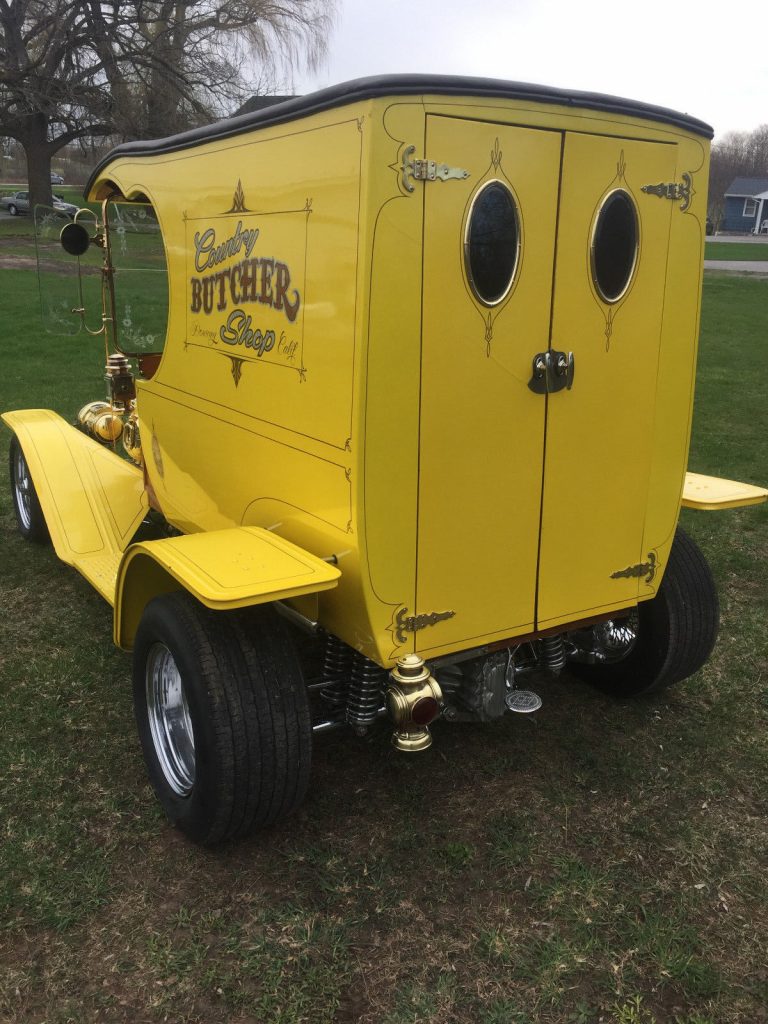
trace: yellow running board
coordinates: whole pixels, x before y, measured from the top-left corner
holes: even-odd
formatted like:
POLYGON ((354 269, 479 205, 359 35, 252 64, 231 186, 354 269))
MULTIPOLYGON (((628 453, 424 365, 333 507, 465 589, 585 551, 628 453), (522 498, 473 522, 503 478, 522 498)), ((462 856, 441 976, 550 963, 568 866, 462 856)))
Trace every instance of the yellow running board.
POLYGON ((2 419, 17 436, 30 471, 56 554, 62 561, 75 567, 110 604, 114 604, 116 577, 122 555, 145 516, 148 509, 141 470, 70 425, 55 412, 48 410, 26 410, 2 414, 2 419))
POLYGON ((686 476, 682 499, 682 507, 703 510, 717 510, 759 504, 768 500, 768 490, 749 484, 688 472, 686 476))

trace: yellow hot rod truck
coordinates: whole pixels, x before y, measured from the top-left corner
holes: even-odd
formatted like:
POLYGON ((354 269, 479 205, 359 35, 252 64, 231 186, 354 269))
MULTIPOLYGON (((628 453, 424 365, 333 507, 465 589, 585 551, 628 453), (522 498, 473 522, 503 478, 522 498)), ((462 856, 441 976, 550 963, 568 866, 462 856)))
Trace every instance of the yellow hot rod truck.
MULTIPOLYGON (((268 824, 296 807, 307 788, 313 733, 343 726, 363 734, 382 713, 391 716, 398 750, 426 749, 433 719, 484 721, 541 704, 526 680, 563 669, 623 697, 654 691, 688 677, 706 661, 715 642, 719 604, 706 559, 677 525, 681 505, 706 509, 758 503, 768 492, 758 487, 686 473, 698 335, 710 127, 684 114, 615 98, 488 80, 408 76, 360 80, 169 138, 121 145, 97 166, 85 191, 92 204, 61 230, 62 257, 79 270, 73 297, 62 297, 62 267, 44 281, 42 301, 62 332, 71 325, 105 344, 107 396, 82 408, 74 426, 47 409, 11 412, 10 483, 20 532, 31 540, 46 540, 114 606, 114 642, 133 653, 135 713, 149 776, 168 817, 194 840, 211 843, 268 824)), ((51 212, 38 217, 43 277, 52 225, 61 227, 51 212)))

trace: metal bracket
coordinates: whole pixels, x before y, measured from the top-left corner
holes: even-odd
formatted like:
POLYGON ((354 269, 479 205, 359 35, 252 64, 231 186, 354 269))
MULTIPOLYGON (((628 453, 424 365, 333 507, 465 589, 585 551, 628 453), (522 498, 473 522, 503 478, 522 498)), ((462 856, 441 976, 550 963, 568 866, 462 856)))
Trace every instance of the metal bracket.
POLYGON ((644 577, 644 582, 649 585, 655 577, 657 570, 657 557, 654 551, 648 553, 646 562, 630 566, 624 569, 613 572, 610 577, 611 579, 634 578, 640 578, 644 577))
POLYGON ((434 612, 418 615, 408 615, 407 607, 403 607, 398 610, 395 620, 396 629, 395 634, 396 638, 401 645, 407 642, 406 633, 410 632, 414 633, 425 628, 454 617, 456 612, 452 610, 441 612, 434 612))
POLYGON ((645 185, 641 187, 641 192, 674 201, 680 201, 680 211, 685 212, 689 207, 693 196, 692 175, 687 172, 682 172, 682 183, 661 183, 653 185, 645 185))
POLYGON ((401 170, 403 187, 409 192, 414 192, 414 185, 409 181, 409 177, 418 181, 433 181, 437 179, 444 180, 455 179, 462 180, 470 177, 470 172, 461 168, 453 168, 443 163, 438 163, 434 160, 420 159, 412 159, 416 146, 409 146, 404 150, 401 170))

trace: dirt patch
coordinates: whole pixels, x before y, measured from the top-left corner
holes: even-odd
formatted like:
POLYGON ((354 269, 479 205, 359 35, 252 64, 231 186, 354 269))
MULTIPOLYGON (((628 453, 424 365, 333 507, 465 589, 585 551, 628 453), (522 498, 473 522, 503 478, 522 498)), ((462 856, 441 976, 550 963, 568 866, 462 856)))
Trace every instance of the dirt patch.
POLYGON ((0 255, 0 268, 11 269, 36 269, 37 265, 37 260, 33 257, 14 255, 10 256, 0 255))

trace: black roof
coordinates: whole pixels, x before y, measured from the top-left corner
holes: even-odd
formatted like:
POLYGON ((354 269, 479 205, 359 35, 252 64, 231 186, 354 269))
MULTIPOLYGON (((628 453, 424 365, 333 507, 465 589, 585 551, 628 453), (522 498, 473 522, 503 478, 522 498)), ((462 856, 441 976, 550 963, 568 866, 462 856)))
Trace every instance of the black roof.
POLYGON ((92 173, 85 189, 86 195, 102 170, 116 158, 126 156, 149 156, 179 151, 206 142, 232 137, 257 128, 275 125, 361 100, 385 96, 434 95, 469 95, 485 98, 519 99, 608 112, 669 124, 711 139, 714 131, 709 125, 688 115, 661 107, 597 93, 570 91, 547 86, 481 78, 414 74, 369 77, 342 83, 306 96, 293 98, 244 115, 234 117, 159 140, 135 141, 118 146, 103 158, 92 173))
POLYGON ((285 101, 296 98, 296 94, 287 94, 283 95, 254 95, 247 100, 235 111, 230 116, 230 118, 248 114, 285 101))

